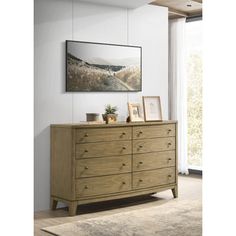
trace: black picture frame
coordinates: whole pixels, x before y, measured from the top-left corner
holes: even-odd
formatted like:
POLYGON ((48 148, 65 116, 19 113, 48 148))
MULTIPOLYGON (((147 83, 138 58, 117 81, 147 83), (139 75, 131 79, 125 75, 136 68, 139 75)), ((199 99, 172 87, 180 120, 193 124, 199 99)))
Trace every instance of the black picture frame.
POLYGON ((66 40, 66 45, 65 49, 66 59, 65 63, 66 68, 65 72, 66 82, 66 92, 138 92, 142 91, 142 47, 140 46, 129 45, 115 44, 108 43, 94 42, 82 41, 70 40, 66 40), (119 47, 136 48, 140 50, 140 84, 139 89, 129 90, 89 90, 79 89, 73 90, 69 89, 68 82, 69 81, 68 74, 68 44, 72 42, 73 43, 91 44, 100 45, 116 46, 119 47))

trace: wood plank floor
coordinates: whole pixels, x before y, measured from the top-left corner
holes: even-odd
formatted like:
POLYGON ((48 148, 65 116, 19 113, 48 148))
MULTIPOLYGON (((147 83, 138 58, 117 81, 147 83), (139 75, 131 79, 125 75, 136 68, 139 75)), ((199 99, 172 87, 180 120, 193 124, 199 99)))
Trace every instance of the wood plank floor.
MULTIPOLYGON (((146 208, 163 204, 164 203, 173 199, 171 189, 151 196, 144 196, 138 197, 105 202, 87 205, 80 206, 77 213, 79 215, 72 217, 68 217, 68 213, 67 208, 62 208, 55 211, 48 210, 35 213, 34 222, 34 236, 48 236, 52 235, 42 231, 41 232, 41 228, 48 226, 56 225, 64 223, 86 219, 90 219, 96 217, 134 210, 146 208)), ((202 180, 200 176, 194 175, 189 176, 179 176, 179 196, 178 200, 193 199, 201 199, 202 195, 202 180)))

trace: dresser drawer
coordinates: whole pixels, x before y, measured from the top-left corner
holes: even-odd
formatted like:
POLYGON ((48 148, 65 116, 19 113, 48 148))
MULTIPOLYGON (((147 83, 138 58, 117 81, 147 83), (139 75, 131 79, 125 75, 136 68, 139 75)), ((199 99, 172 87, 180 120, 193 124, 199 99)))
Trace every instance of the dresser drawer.
POLYGON ((166 138, 158 138, 152 139, 134 140, 133 143, 133 153, 141 153, 154 152, 170 150, 174 150, 175 148, 175 137, 170 137, 166 138))
POLYGON ((175 124, 169 124, 165 125, 159 125, 147 126, 143 126, 133 127, 133 139, 142 139, 151 138, 164 137, 168 137, 175 136, 175 124))
POLYGON ((133 157, 133 171, 138 171, 156 169, 166 167, 176 166, 175 165, 175 151, 166 151, 162 152, 158 152, 139 154, 134 154, 133 157))
POLYGON ((76 178, 89 177, 106 175, 115 174, 119 174, 124 173, 131 172, 131 155, 126 155, 122 156, 108 157, 102 158, 98 158, 82 159, 76 160, 76 178))
POLYGON ((76 144, 76 159, 83 158, 98 157, 113 156, 120 155, 124 155, 131 154, 131 141, 117 141, 115 142, 108 142, 90 143, 80 144, 76 144))
POLYGON ((118 175, 106 176, 89 178, 79 179, 76 182, 76 193, 77 197, 83 197, 90 196, 101 195, 131 190, 131 174, 122 174, 118 175))
POLYGON ((173 183, 175 183, 175 168, 173 167, 169 167, 171 168, 166 168, 155 170, 145 171, 141 172, 137 172, 133 173, 133 189, 138 189, 151 187, 168 184, 173 183))
POLYGON ((76 143, 96 142, 123 140, 131 140, 131 133, 132 135, 131 129, 133 128, 129 127, 123 127, 121 128, 103 128, 83 129, 76 129, 76 143))

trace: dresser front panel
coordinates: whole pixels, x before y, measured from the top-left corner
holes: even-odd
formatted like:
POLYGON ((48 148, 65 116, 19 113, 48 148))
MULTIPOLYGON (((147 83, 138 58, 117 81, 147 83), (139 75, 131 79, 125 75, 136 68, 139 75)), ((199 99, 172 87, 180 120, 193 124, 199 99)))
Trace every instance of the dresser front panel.
POLYGON ((162 185, 170 184, 175 182, 175 167, 169 167, 171 168, 166 168, 154 170, 138 172, 133 173, 133 189, 139 189, 157 186, 162 185))
POLYGON ((131 190, 131 174, 121 174, 119 175, 105 176, 89 178, 85 178, 76 180, 76 196, 79 197, 102 195, 127 191, 131 190))
POLYGON ((84 158, 99 157, 111 156, 120 155, 124 155, 131 154, 131 141, 112 141, 110 142, 105 142, 76 144, 76 159, 84 158))
POLYGON ((156 169, 166 167, 170 167, 175 166, 175 152, 174 150, 172 151, 155 152, 151 153, 135 154, 133 156, 133 171, 139 171, 156 169))
POLYGON ((76 178, 90 177, 108 175, 126 173, 131 172, 131 160, 132 156, 130 155, 125 155, 123 156, 108 157, 98 158, 82 159, 76 160, 76 178))
POLYGON ((151 126, 153 125, 147 126, 141 126, 133 127, 133 139, 143 139, 150 138, 167 137, 171 137, 175 136, 175 125, 173 124, 168 124, 166 125, 159 125, 151 126))
POLYGON ((158 138, 152 139, 134 140, 133 143, 133 153, 139 153, 156 152, 161 151, 174 150, 175 148, 175 137, 169 137, 165 138, 158 138))
POLYGON ((76 143, 99 142, 113 141, 124 140, 131 140, 132 132, 132 128, 130 127, 123 127, 121 128, 98 128, 84 129, 76 129, 76 143))
POLYGON ((63 201, 69 205, 70 215, 76 214, 76 205, 80 205, 89 203, 122 198, 163 191, 164 190, 171 189, 175 198, 178 193, 177 165, 178 161, 177 150, 177 122, 167 121, 162 122, 123 123, 90 125, 79 124, 51 125, 51 199, 52 207, 54 207, 56 201, 63 201))

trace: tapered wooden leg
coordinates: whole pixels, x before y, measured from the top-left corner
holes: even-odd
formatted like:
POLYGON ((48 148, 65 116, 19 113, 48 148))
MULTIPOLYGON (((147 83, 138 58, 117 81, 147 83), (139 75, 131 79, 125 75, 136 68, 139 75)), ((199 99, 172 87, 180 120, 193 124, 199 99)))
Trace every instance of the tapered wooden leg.
POLYGON ((58 201, 53 199, 52 197, 51 199, 51 208, 52 210, 56 210, 57 205, 58 201))
POLYGON ((70 202, 69 205, 69 215, 71 216, 75 216, 77 211, 77 202, 70 202))
POLYGON ((170 190, 172 190, 172 193, 174 198, 178 198, 178 187, 176 186, 170 190))

